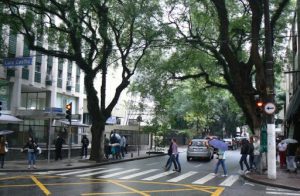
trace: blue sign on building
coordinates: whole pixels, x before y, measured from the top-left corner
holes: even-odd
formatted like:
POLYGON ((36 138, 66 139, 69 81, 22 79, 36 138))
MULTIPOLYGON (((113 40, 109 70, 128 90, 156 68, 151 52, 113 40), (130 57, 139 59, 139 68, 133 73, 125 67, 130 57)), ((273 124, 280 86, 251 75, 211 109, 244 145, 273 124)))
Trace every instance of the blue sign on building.
POLYGON ((3 65, 6 67, 22 66, 25 66, 32 65, 32 57, 18 57, 14 58, 8 58, 4 59, 4 61, 3 65))

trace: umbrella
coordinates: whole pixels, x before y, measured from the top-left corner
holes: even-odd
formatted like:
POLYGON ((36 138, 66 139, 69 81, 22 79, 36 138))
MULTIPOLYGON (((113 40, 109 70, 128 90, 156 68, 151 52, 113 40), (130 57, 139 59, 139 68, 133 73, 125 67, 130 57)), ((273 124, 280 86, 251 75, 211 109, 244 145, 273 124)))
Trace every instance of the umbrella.
POLYGON ((1 114, 0 119, 0 124, 15 123, 20 123, 24 120, 22 120, 14 116, 5 114, 1 114))
POLYGON ((15 131, 9 130, 1 130, 0 133, 0 135, 7 135, 13 133, 15 131))
POLYGON ((284 143, 298 143, 298 141, 294 139, 288 138, 289 139, 285 139, 280 142, 284 143))
POLYGON ((210 140, 209 143, 209 144, 215 148, 217 148, 224 151, 227 150, 228 150, 228 144, 226 144, 226 143, 222 141, 217 139, 212 139, 214 140, 210 140))

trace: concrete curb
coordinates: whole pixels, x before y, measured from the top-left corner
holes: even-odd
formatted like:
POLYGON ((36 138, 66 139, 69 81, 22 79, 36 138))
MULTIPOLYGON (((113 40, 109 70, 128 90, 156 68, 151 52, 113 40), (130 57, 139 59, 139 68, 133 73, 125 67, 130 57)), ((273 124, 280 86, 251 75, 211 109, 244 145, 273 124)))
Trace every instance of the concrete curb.
MULTIPOLYGON (((157 157, 164 156, 168 154, 166 153, 162 154, 160 154, 149 156, 138 157, 130 159, 123 159, 119 160, 107 161, 99 163, 91 164, 92 165, 77 166, 71 167, 73 166, 67 166, 63 168, 55 168, 37 169, 12 169, 1 169, 0 172, 38 172, 55 171, 70 170, 77 169, 81 169, 94 167, 106 165, 119 163, 132 161, 145 159, 157 157)), ((9 162, 8 160, 7 162, 9 162)))
POLYGON ((259 180, 249 177, 251 176, 246 175, 242 175, 242 176, 244 179, 249 181, 252 182, 259 184, 270 186, 279 188, 292 190, 296 191, 300 191, 300 188, 288 186, 287 185, 279 184, 272 183, 261 180, 259 180))

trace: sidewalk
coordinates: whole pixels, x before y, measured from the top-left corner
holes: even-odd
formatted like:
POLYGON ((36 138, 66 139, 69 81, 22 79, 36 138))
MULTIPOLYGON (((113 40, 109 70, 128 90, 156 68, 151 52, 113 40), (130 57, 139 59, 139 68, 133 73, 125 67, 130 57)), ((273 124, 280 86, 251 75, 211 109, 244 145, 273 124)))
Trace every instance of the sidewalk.
POLYGON ((246 180, 257 183, 262 184, 269 186, 272 186, 280 188, 293 190, 298 191, 300 191, 300 173, 299 168, 297 174, 293 172, 289 173, 284 169, 281 169, 277 167, 277 172, 276 179, 274 180, 268 179, 267 170, 264 174, 248 173, 249 174, 243 176, 246 180))
POLYGON ((120 159, 113 159, 111 158, 100 163, 86 159, 82 159, 79 157, 71 157, 70 162, 67 157, 62 157, 65 159, 56 161, 52 158, 49 163, 48 160, 41 160, 37 159, 36 164, 37 169, 27 169, 28 165, 27 160, 25 157, 24 160, 9 161, 5 161, 3 169, 0 169, 0 172, 23 172, 40 171, 59 170, 76 169, 93 167, 115 163, 118 163, 128 161, 132 161, 134 160, 150 158, 151 157, 163 156, 166 154, 148 154, 147 155, 146 150, 141 150, 138 157, 138 155, 136 151, 132 152, 128 152, 128 154, 126 154, 124 158, 120 159))

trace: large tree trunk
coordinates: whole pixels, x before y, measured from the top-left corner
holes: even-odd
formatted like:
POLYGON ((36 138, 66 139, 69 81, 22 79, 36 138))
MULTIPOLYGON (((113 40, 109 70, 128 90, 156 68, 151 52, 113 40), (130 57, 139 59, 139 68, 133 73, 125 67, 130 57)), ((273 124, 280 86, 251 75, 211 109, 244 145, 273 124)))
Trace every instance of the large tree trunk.
POLYGON ((94 121, 92 125, 91 131, 92 133, 92 144, 90 160, 94 160, 98 162, 101 162, 104 158, 104 139, 105 123, 101 122, 94 121))
POLYGON ((92 121, 91 134, 92 132, 92 144, 90 160, 101 161, 103 158, 103 148, 104 150, 103 143, 103 136, 105 128, 105 122, 106 120, 104 116, 101 112, 99 105, 99 100, 97 96, 97 92, 94 87, 94 82, 95 74, 89 73, 91 74, 86 74, 84 79, 87 95, 87 103, 89 114, 91 115, 92 121))

